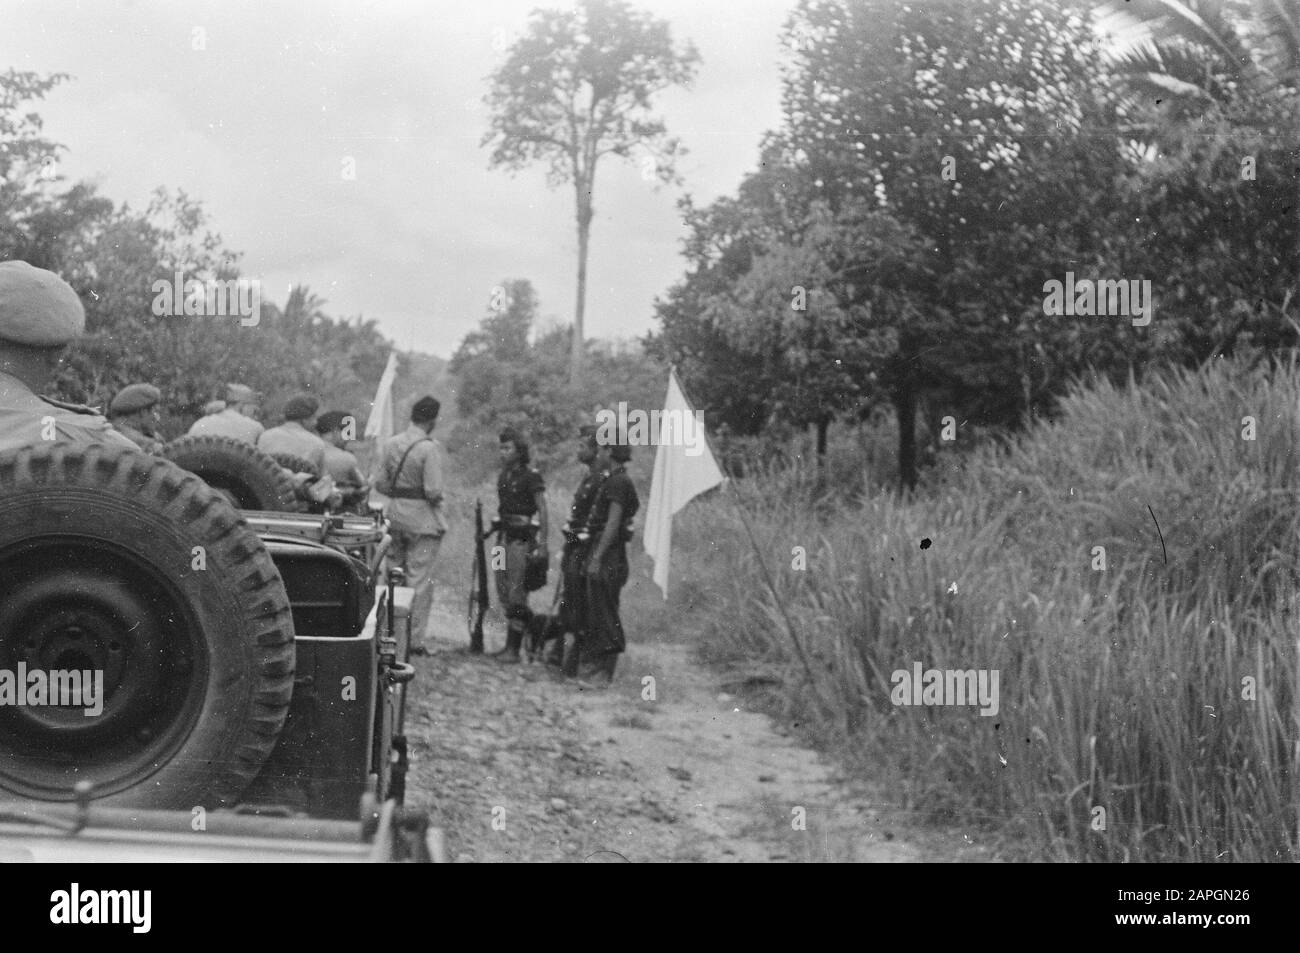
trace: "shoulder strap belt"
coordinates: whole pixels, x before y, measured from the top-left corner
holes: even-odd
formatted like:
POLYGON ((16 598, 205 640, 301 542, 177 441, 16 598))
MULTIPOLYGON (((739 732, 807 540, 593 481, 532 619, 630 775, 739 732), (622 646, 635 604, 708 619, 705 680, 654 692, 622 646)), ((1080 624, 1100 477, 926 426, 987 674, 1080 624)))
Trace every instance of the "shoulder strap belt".
POLYGON ((423 487, 398 490, 397 483, 407 459, 414 448, 420 443, 429 442, 431 438, 425 437, 411 443, 402 456, 392 478, 392 492, 387 494, 390 498, 403 499, 424 499, 423 487))

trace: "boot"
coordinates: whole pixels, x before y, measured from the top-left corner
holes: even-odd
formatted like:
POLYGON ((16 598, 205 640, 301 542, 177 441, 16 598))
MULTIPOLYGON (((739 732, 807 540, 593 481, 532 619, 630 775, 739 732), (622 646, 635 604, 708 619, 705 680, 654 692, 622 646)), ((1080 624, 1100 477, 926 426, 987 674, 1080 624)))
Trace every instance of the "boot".
POLYGON ((607 688, 612 682, 619 655, 617 652, 608 652, 594 657, 583 659, 578 672, 578 681, 579 687, 597 688, 607 688))
POLYGON ((561 672, 565 678, 575 678, 579 669, 580 647, 579 635, 575 633, 565 633, 562 640, 562 653, 561 672))
POLYGON ((512 623, 507 631, 507 641, 503 648, 491 655, 496 661, 507 664, 516 664, 520 662, 520 654, 524 633, 522 628, 516 628, 512 623))
POLYGON ((564 663, 564 650, 565 638, 562 634, 560 637, 552 639, 548 642, 544 654, 544 661, 546 665, 559 668, 562 668, 564 663))

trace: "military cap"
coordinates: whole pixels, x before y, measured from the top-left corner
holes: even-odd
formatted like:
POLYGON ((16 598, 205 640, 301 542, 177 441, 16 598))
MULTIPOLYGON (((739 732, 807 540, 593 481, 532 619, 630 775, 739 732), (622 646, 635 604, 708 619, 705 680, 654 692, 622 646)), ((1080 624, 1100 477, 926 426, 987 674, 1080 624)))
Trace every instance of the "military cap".
POLYGON ((254 390, 248 386, 236 383, 228 383, 226 390, 226 399, 227 404, 232 404, 250 402, 258 400, 258 396, 254 390))
POLYGON ((109 406, 109 414, 115 416, 124 415, 149 408, 160 402, 162 396, 160 390, 151 384, 143 383, 136 383, 123 388, 112 400, 109 406))
POLYGON ((319 434, 324 434, 336 430, 341 430, 347 417, 350 416, 347 412, 336 410, 321 414, 317 420, 316 429, 319 434))
POLYGON ((316 413, 320 401, 308 394, 299 394, 289 398, 284 407, 284 415, 287 420, 301 420, 309 418, 316 413))
POLYGON ((415 402, 411 411, 411 420, 415 422, 428 422, 436 420, 440 411, 440 402, 432 396, 424 396, 415 402))
POLYGON ((59 276, 49 271, 34 267, 23 261, 13 260, 0 263, 0 339, 17 344, 35 347, 57 347, 69 344, 81 334, 85 325, 84 309, 76 292, 59 276))

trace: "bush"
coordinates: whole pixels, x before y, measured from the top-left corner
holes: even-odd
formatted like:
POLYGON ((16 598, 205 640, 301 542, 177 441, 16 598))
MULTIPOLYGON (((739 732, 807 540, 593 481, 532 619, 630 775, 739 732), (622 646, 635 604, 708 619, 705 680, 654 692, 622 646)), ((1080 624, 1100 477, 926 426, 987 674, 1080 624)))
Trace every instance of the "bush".
POLYGON ((715 500, 695 504, 679 522, 674 567, 716 594, 708 639, 712 651, 791 666, 789 707, 814 720, 828 738, 901 780, 907 808, 966 823, 987 822, 1030 843, 1038 857, 1102 860, 1294 860, 1297 725, 1294 611, 1300 540, 1295 451, 1300 378, 1294 365, 1270 376, 1224 361, 1203 373, 1174 372, 1138 388, 1077 387, 1063 400, 1057 422, 1041 422, 1002 446, 984 446, 936 472, 929 490, 908 501, 877 491, 861 502, 838 500, 815 507, 789 490, 789 473, 743 483, 751 509, 762 515, 758 532, 799 645, 792 646, 771 595, 753 585, 758 570, 732 508, 715 500), (890 674, 917 662, 928 668, 1000 671, 1000 711, 982 718, 976 708, 894 707, 890 674), (794 545, 807 548, 807 571, 791 568, 794 545), (1255 418, 1256 440, 1243 439, 1243 417, 1255 418))

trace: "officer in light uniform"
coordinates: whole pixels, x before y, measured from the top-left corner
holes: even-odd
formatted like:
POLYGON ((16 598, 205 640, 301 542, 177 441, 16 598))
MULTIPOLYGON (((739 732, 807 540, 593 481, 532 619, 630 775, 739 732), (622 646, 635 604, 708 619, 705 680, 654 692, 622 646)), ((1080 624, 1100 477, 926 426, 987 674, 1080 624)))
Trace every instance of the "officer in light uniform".
POLYGON ((285 423, 263 432, 257 441, 257 448, 268 454, 287 454, 299 456, 313 464, 318 474, 324 472, 327 444, 314 430, 319 403, 313 396, 300 394, 288 399, 284 409, 285 423))
POLYGON ((371 481, 377 491, 390 499, 387 508, 392 543, 387 555, 388 566, 399 566, 405 570, 407 583, 413 590, 411 652, 417 655, 427 654, 425 639, 433 597, 433 568, 447 525, 443 511, 442 447, 432 436, 441 404, 430 395, 417 400, 411 409, 410 424, 406 431, 384 440, 371 481))
POLYGON ((217 436, 230 438, 255 446, 264 429, 262 424, 255 419, 260 403, 258 396, 250 387, 232 382, 227 387, 224 409, 201 417, 190 428, 187 434, 195 436, 217 436))
POLYGON ((159 406, 162 394, 157 387, 146 383, 136 383, 123 388, 112 400, 109 407, 109 419, 115 428, 147 453, 158 455, 162 453, 164 443, 159 439, 158 430, 160 421, 159 406))
POLYGON ((85 323, 84 308, 75 291, 57 275, 21 261, 0 262, 0 451, 49 440, 85 444, 103 443, 136 450, 135 444, 112 428, 108 421, 90 408, 38 396, 52 386, 67 346, 83 332, 85 323))

